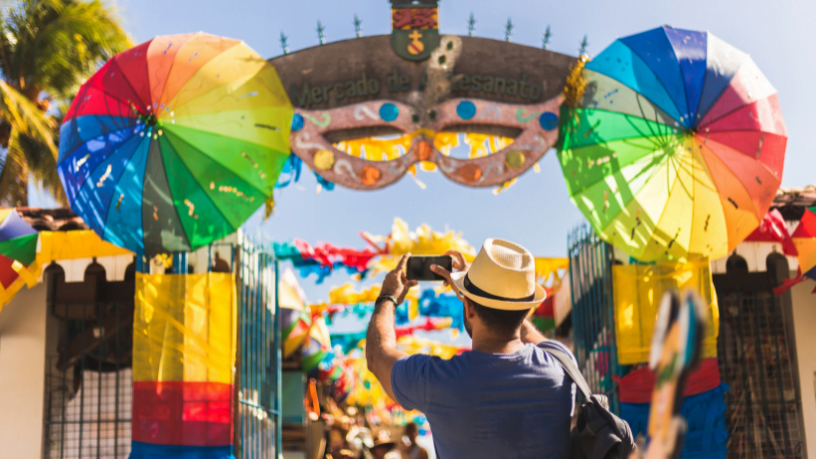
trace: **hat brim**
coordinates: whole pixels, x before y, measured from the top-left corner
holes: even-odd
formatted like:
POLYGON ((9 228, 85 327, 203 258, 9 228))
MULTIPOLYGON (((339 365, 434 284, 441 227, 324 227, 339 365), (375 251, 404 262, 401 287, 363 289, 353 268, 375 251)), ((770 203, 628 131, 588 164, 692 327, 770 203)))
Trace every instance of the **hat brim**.
POLYGON ((523 310, 538 306, 545 300, 547 295, 545 290, 540 284, 535 284, 535 295, 533 300, 526 302, 509 301, 486 298, 472 293, 465 288, 464 281, 467 271, 459 271, 461 272, 451 273, 451 277, 458 290, 464 295, 480 305, 493 309, 508 310, 523 310))
POLYGON ((396 447, 396 443, 393 441, 387 441, 389 442, 375 443, 374 447, 368 448, 372 450, 378 448, 388 448, 388 450, 390 450, 396 447))

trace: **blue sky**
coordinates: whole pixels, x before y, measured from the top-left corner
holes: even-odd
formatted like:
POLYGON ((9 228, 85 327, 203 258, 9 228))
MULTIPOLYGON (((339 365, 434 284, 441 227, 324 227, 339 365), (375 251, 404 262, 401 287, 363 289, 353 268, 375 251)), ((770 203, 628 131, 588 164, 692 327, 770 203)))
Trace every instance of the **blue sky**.
MULTIPOLYGON (((816 61, 813 57, 813 19, 816 15, 816 1, 735 1, 697 0, 680 2, 619 0, 614 1, 442 0, 440 7, 440 29, 442 33, 467 34, 467 19, 472 11, 477 22, 475 36, 504 39, 504 26, 509 16, 515 26, 511 41, 540 47, 543 30, 549 25, 553 34, 549 49, 576 56, 581 37, 588 35, 590 57, 595 55, 617 38, 666 24, 681 28, 707 30, 751 55, 778 91, 790 138, 782 186, 795 187, 816 183, 816 153, 806 134, 814 122, 816 61)), ((583 219, 569 200, 554 150, 541 159, 541 173, 526 172, 513 187, 495 196, 491 190, 468 189, 448 181, 438 173, 419 173, 418 177, 428 186, 423 191, 409 177, 382 191, 362 192, 341 189, 315 194, 316 182, 308 172, 298 185, 278 191, 275 216, 263 223, 257 214, 248 224, 252 232, 262 231, 267 239, 286 240, 297 237, 313 243, 319 241, 362 248, 361 231, 387 235, 395 216, 406 220, 412 228, 426 222, 439 231, 448 228, 462 231, 469 242, 478 247, 486 237, 501 237, 521 243, 538 256, 563 256, 566 252, 566 233, 583 219)), ((364 35, 390 34, 389 7, 388 0, 294 0, 286 1, 234 0, 116 0, 126 29, 137 44, 158 35, 200 31, 242 39, 266 58, 282 54, 278 38, 282 30, 288 36, 290 52, 318 45, 315 27, 318 19, 325 25, 327 42, 351 38, 355 34, 352 22, 355 12, 362 19, 364 35)), ((320 287, 308 280, 301 283, 312 301, 324 298, 329 287, 347 281, 347 276, 336 274, 320 287)))

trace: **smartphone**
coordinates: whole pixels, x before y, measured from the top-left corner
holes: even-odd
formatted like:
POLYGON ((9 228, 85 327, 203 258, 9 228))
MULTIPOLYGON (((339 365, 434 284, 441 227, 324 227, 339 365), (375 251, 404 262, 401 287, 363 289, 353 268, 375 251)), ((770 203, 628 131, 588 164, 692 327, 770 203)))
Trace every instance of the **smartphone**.
POLYGON ((442 267, 449 271, 452 271, 452 257, 445 255, 441 256, 411 256, 407 262, 406 275, 408 280, 427 281, 443 281, 444 278, 434 273, 430 269, 431 265, 437 265, 442 267))

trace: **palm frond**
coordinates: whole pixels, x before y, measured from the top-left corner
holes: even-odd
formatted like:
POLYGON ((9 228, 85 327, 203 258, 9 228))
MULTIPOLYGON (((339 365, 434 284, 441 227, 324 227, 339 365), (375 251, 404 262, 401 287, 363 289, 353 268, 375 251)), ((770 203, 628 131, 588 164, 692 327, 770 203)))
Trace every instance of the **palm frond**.
POLYGON ((26 160, 24 151, 20 148, 19 133, 16 129, 12 128, 7 151, 0 174, 0 205, 11 207, 28 205, 28 189, 29 171, 26 160))
POLYGON ((57 158, 57 150, 53 135, 54 123, 28 99, 11 86, 0 80, 0 119, 10 125, 20 135, 26 136, 47 147, 53 157, 57 158))

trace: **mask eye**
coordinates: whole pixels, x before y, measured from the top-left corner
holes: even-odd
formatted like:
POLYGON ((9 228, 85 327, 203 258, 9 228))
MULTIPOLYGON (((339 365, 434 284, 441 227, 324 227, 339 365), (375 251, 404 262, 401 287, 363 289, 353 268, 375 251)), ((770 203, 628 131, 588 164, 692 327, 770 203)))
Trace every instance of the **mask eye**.
POLYGON ((469 125, 462 124, 447 126, 436 135, 434 142, 436 149, 444 155, 462 159, 471 159, 486 156, 497 152, 509 145, 521 134, 522 130, 518 128, 490 124, 478 125, 473 124, 469 125))

